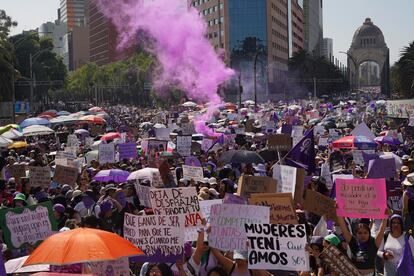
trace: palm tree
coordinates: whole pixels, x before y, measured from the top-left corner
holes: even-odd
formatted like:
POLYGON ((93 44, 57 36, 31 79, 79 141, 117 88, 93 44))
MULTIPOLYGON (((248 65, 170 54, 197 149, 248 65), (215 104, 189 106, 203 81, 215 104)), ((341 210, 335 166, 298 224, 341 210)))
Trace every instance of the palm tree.
POLYGON ((406 47, 404 47, 399 60, 397 63, 397 68, 399 79, 400 86, 402 91, 401 91, 406 97, 411 98, 414 96, 414 41, 406 47))

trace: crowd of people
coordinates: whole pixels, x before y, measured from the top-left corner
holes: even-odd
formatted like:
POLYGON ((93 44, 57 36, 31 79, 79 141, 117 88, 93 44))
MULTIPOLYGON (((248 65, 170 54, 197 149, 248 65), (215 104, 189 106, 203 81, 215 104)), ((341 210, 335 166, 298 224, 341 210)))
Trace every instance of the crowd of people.
MULTIPOLYGON (((331 224, 326 217, 306 211, 301 204, 295 204, 298 221, 306 227, 310 269, 306 271, 254 270, 249 269, 247 252, 241 251, 224 252, 209 246, 204 236, 210 232, 209 224, 199 228, 197 242, 187 242, 184 247, 185 259, 172 263, 143 263, 131 261, 130 268, 133 275, 225 276, 230 275, 246 276, 251 275, 342 275, 330 266, 321 252, 331 244, 349 259, 362 275, 403 275, 397 273, 401 263, 406 242, 414 225, 414 144, 409 132, 409 120, 388 118, 384 103, 372 101, 345 101, 336 104, 322 101, 303 101, 294 103, 263 104, 255 108, 251 102, 240 106, 228 103, 219 108, 204 126, 217 133, 213 138, 192 129, 191 155, 198 159, 203 169, 203 180, 187 179, 183 174, 182 166, 186 160, 176 151, 176 137, 186 132, 183 125, 191 125, 203 111, 203 107, 188 104, 167 110, 157 109, 143 109, 127 106, 105 106, 93 112, 83 109, 83 116, 89 113, 102 115, 103 121, 98 124, 88 122, 52 125, 54 134, 16 138, 27 142, 27 146, 19 148, 3 148, 0 160, 0 199, 2 208, 16 208, 35 205, 44 202, 51 202, 59 232, 81 227, 97 228, 123 236, 124 214, 151 215, 153 211, 141 204, 142 199, 136 189, 135 181, 99 181, 93 178, 101 170, 118 169, 131 173, 149 167, 157 167, 161 160, 167 160, 171 176, 162 187, 196 187, 199 201, 222 199, 228 194, 236 194, 240 177, 247 175, 273 177, 273 165, 285 163, 283 157, 290 151, 273 152, 268 149, 268 137, 277 133, 289 133, 296 144, 308 130, 315 132, 315 155, 314 164, 304 164, 315 169, 307 172, 309 181, 303 191, 312 190, 328 197, 334 197, 331 184, 335 175, 351 175, 355 178, 367 178, 367 171, 359 161, 355 160, 354 147, 334 147, 331 142, 344 136, 349 136, 356 126, 364 122, 374 136, 388 136, 392 142, 377 142, 373 150, 378 154, 392 154, 397 165, 394 177, 387 179, 399 182, 394 199, 388 198, 387 218, 379 219, 338 217, 337 222, 331 224), (56 152, 65 151, 67 136, 75 133, 79 141, 76 151, 76 160, 83 160, 78 164, 80 170, 75 185, 51 181, 49 188, 30 185, 30 177, 13 177, 8 169, 14 165, 54 167, 56 152), (99 143, 117 143, 136 142, 137 158, 119 159, 114 163, 100 164, 98 157, 90 154, 99 143), (247 162, 224 163, 223 158, 229 150, 245 150, 255 152, 264 158, 264 162, 254 164, 247 162), (166 141, 167 148, 149 150, 143 141, 153 138, 166 141), (103 134, 111 132, 126 133, 116 138, 104 141, 100 139, 103 134), (212 138, 213 144, 207 149, 202 147, 202 138, 212 138), (160 129, 169 129, 169 134, 160 139, 160 129), (92 137, 95 143, 91 145, 86 143, 85 137, 92 137), (329 174, 323 174, 323 166, 328 166, 329 174), (293 133, 298 126, 302 133, 293 133), (85 134, 78 129, 86 130, 85 134)), ((8 248, 4 242, 3 253, 6 260, 29 255, 35 247, 30 245, 15 249, 8 248)), ((155 186, 150 178, 138 181, 145 186, 155 186)))

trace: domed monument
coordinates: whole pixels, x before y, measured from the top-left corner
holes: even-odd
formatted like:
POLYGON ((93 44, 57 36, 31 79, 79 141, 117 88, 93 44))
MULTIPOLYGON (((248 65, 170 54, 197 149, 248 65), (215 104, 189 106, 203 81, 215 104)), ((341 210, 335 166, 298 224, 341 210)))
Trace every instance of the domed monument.
POLYGON ((366 18, 362 26, 357 29, 354 34, 351 46, 347 53, 348 57, 348 68, 350 76, 351 87, 356 90, 371 91, 375 91, 380 90, 382 94, 389 96, 389 49, 385 42, 384 36, 380 28, 373 24, 370 18, 366 18))

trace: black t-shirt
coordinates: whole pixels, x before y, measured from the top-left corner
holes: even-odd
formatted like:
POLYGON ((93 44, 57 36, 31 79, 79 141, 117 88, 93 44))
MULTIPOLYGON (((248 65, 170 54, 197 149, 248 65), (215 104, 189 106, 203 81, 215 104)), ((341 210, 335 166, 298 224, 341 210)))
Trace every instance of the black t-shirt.
POLYGON ((359 269, 367 270, 368 269, 375 269, 375 261, 378 249, 375 242, 375 239, 371 236, 367 242, 363 244, 359 244, 353 236, 349 244, 352 255, 352 261, 355 266, 359 269))

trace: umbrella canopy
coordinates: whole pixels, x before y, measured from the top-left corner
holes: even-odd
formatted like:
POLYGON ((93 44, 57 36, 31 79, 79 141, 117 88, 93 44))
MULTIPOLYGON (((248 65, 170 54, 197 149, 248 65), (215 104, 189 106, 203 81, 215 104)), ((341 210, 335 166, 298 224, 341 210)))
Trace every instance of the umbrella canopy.
POLYGON ((102 118, 98 116, 92 115, 86 115, 88 116, 84 116, 80 118, 82 120, 90 123, 97 124, 104 124, 106 123, 105 119, 102 118))
POLYGON ((75 134, 83 136, 88 136, 90 134, 88 130, 84 129, 78 129, 74 131, 75 134))
POLYGON ((167 127, 163 124, 158 123, 156 124, 152 127, 160 129, 161 128, 165 128, 167 127))
POLYGON ((96 160, 94 161, 98 161, 99 159, 99 154, 98 150, 94 150, 87 152, 84 156, 85 160, 88 165, 90 165, 91 161, 96 160))
POLYGON ((13 144, 13 141, 9 139, 2 136, 0 136, 0 148, 6 148, 12 144, 13 144))
POLYGON ((60 111, 56 114, 59 116, 67 116, 71 114, 70 112, 66 111, 60 111))
POLYGON ((17 139, 23 136, 23 134, 15 129, 11 128, 11 129, 0 135, 2 136, 9 139, 14 140, 12 139, 17 139))
POLYGON ((139 127, 142 128, 147 128, 152 127, 153 124, 150 122, 144 122, 140 124, 139 127))
POLYGON ((24 120, 20 125, 21 128, 25 128, 29 126, 36 125, 48 125, 50 124, 49 120, 42 118, 34 117, 36 118, 29 118, 24 120))
POLYGON ((63 265, 78 263, 116 260, 120 258, 140 255, 144 254, 141 249, 137 248, 133 244, 114 233, 90 228, 78 228, 72 230, 59 233, 51 236, 41 243, 32 253, 26 261, 24 265, 46 264, 63 265))
POLYGON ((97 173, 93 178, 95 180, 101 182, 112 182, 119 183, 127 181, 127 179, 130 174, 129 172, 123 170, 117 169, 111 169, 107 170, 102 170, 97 173))
POLYGON ((55 112, 51 110, 52 111, 46 111, 38 115, 38 117, 47 116, 52 117, 52 118, 57 116, 57 112, 55 112))
POLYGON ((96 113, 105 111, 101 108, 96 106, 94 107, 93 107, 87 110, 90 112, 96 113))
POLYGON ((51 128, 41 125, 32 125, 23 129, 23 135, 26 136, 31 136, 46 135, 53 134, 54 132, 51 128))
POLYGON ((376 145, 375 141, 372 140, 364 136, 346 136, 337 140, 332 143, 333 148, 344 149, 362 149, 360 150, 367 149, 375 149, 377 145, 376 145))
POLYGON ((187 107, 195 107, 198 105, 196 103, 189 101, 184 103, 183 102, 182 106, 187 107))
POLYGON ((26 261, 29 256, 23 256, 23 257, 12 259, 7 261, 5 264, 6 273, 8 274, 21 273, 31 273, 45 271, 49 271, 51 266, 42 264, 40 265, 32 265, 23 267, 24 262, 26 261))
POLYGON ((132 172, 129 176, 127 180, 129 181, 138 180, 149 180, 151 184, 154 183, 154 178, 162 179, 161 178, 161 177, 158 169, 154 168, 146 168, 132 172))
POLYGON ((46 114, 42 114, 37 117, 39 118, 43 118, 49 120, 53 119, 55 117, 46 114))
POLYGON ((14 129, 19 129, 19 126, 14 124, 10 124, 2 127, 0 127, 0 135, 8 131, 13 128, 14 129))
POLYGON ((253 163, 257 164, 261 163, 265 163, 264 159, 258 154, 256 152, 244 150, 231 150, 229 151, 224 153, 220 159, 223 163, 253 163))
POLYGON ((380 144, 387 144, 396 146, 400 144, 402 143, 398 140, 398 139, 391 136, 386 135, 384 136, 380 136, 375 138, 374 140, 380 144))
POLYGON ((99 139, 103 141, 113 140, 117 138, 121 138, 121 137, 120 133, 116 132, 112 132, 108 133, 104 135, 99 139))
POLYGON ((28 146, 29 145, 25 142, 23 141, 20 141, 16 142, 12 144, 9 146, 7 147, 10 149, 15 149, 24 148, 28 146))
POLYGON ((243 102, 245 105, 253 105, 256 103, 252 100, 247 100, 243 102))
POLYGON ((65 124, 73 124, 82 121, 81 119, 71 116, 67 115, 63 115, 58 117, 57 117, 50 120, 50 122, 52 125, 65 124))

